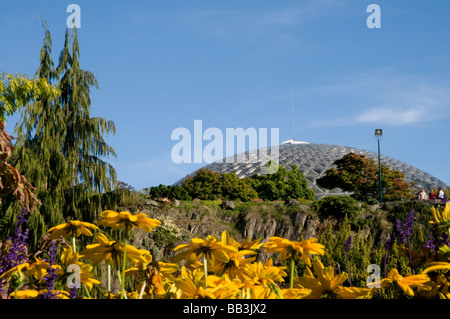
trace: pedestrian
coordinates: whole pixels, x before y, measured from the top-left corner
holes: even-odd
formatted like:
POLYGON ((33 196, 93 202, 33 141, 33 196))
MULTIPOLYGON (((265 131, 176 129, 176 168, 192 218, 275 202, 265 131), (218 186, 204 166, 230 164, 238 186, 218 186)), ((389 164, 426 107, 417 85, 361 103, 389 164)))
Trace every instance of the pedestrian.
POLYGON ((433 199, 437 199, 436 194, 434 190, 435 189, 431 189, 429 194, 429 198, 430 200, 433 199))
POLYGON ((442 188, 439 188, 438 196, 438 200, 439 198, 440 200, 445 202, 447 201, 447 197, 445 193, 442 188))
POLYGON ((428 197, 424 189, 423 188, 419 194, 419 200, 427 200, 428 197))

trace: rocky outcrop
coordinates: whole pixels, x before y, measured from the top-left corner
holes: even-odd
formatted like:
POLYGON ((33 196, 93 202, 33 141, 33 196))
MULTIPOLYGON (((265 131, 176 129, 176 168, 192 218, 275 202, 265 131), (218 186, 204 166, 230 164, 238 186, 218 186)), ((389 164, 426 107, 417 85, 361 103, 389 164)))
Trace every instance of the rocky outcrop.
MULTIPOLYGON (((173 248, 180 244, 189 242, 192 237, 204 238, 208 235, 213 235, 219 237, 224 230, 229 231, 233 238, 239 241, 249 238, 253 240, 259 239, 263 242, 268 241, 270 237, 277 236, 296 241, 312 238, 317 238, 326 230, 331 223, 335 230, 341 221, 334 218, 321 218, 307 206, 295 201, 283 204, 277 203, 261 203, 247 206, 243 205, 226 203, 212 204, 199 201, 193 201, 189 203, 159 203, 158 207, 152 203, 148 203, 132 213, 144 213, 163 222, 162 228, 172 224, 176 229, 176 240, 171 239, 170 244, 159 242, 160 238, 154 238, 153 234, 137 231, 131 243, 136 247, 151 250, 156 260, 168 260, 174 255, 173 248)), ((366 225, 360 229, 360 234, 364 239, 372 235, 373 244, 383 244, 389 237, 392 230, 392 225, 384 219, 380 205, 374 205, 367 208, 357 217, 366 220, 372 219, 373 228, 366 225)), ((167 236, 161 232, 161 236, 167 236)))

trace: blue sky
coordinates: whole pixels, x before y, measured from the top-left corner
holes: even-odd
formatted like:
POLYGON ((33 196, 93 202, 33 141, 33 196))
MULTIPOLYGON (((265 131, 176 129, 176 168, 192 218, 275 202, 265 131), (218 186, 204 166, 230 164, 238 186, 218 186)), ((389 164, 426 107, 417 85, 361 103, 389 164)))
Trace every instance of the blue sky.
MULTIPOLYGON (((296 139, 309 142, 351 146, 377 152, 377 144, 374 129, 383 128, 382 153, 408 163, 450 183, 450 131, 448 123, 450 116, 450 22, 448 18, 450 3, 442 1, 341 1, 337 0, 291 1, 240 0, 206 1, 193 0, 189 1, 14 1, 3 5, 0 14, 0 71, 34 75, 39 63, 39 54, 44 34, 38 15, 46 17, 53 39, 53 58, 56 64, 63 44, 68 4, 77 3, 81 9, 81 27, 78 31, 81 53, 81 67, 94 73, 101 89, 92 91, 92 116, 100 116, 115 122, 117 134, 106 138, 119 157, 109 159, 117 171, 119 179, 139 189, 160 184, 171 184, 205 164, 174 164, 171 158, 171 149, 177 142, 171 140, 171 132, 179 126, 193 130, 194 120, 201 119, 204 128, 217 127, 225 132, 225 128, 279 128, 280 142, 292 139, 291 91, 295 109, 296 139), (373 2, 381 7, 381 29, 368 29, 366 7, 373 2)), ((7 130, 12 134, 19 114, 8 117, 7 130)))

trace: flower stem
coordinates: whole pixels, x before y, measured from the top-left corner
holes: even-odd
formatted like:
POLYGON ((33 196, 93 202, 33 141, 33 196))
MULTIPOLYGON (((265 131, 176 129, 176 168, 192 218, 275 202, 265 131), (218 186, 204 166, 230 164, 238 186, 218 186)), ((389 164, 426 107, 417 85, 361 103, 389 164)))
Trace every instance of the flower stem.
POLYGON ((350 287, 352 286, 351 275, 351 274, 349 266, 348 256, 348 252, 346 252, 346 261, 348 276, 349 283, 350 287))
POLYGON ((111 265, 108 264, 107 269, 107 281, 108 295, 108 299, 110 299, 111 287, 111 265))
MULTIPOLYGON (((120 272, 119 268, 117 268, 117 276, 119 283, 121 286, 122 288, 122 281, 121 270, 120 272)), ((124 299, 128 299, 126 295, 124 297, 123 292, 121 292, 121 298, 124 299)))
POLYGON ((83 285, 84 289, 89 299, 91 298, 89 291, 86 285, 84 283, 83 285))
POLYGON ((408 249, 408 255, 411 269, 412 275, 415 275, 414 269, 413 268, 412 259, 410 243, 410 239, 408 235, 407 239, 408 249))
POLYGON ((145 290, 146 282, 147 281, 144 281, 141 288, 139 295, 139 299, 142 299, 143 294, 145 290))
POLYGON ((125 277, 126 259, 126 249, 128 233, 128 229, 126 227, 125 232, 124 243, 123 260, 122 267, 122 271, 121 276, 122 274, 121 290, 122 292, 121 299, 124 299, 125 291, 125 277))
POLYGON ((76 240, 74 235, 72 238, 73 254, 77 253, 76 252, 76 240))
POLYGON ((290 286, 291 290, 293 287, 294 271, 294 264, 295 266, 294 258, 290 258, 290 286))
POLYGON ((205 279, 205 284, 206 286, 207 274, 207 267, 206 252, 203 256, 204 271, 205 279))

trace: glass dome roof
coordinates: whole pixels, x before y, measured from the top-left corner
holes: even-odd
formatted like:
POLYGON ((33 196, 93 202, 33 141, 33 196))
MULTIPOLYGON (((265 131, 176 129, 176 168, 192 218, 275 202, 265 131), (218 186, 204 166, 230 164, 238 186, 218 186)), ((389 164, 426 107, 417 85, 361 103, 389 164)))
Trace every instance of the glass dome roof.
MULTIPOLYGON (((316 193, 316 199, 329 195, 341 195, 348 194, 340 189, 326 190, 317 186, 316 180, 324 175, 326 171, 332 167, 334 162, 350 152, 366 156, 378 162, 378 154, 376 153, 352 147, 323 144, 311 144, 306 142, 290 140, 285 142, 279 146, 279 164, 284 166, 287 170, 291 169, 291 165, 297 165, 299 170, 303 173, 307 180, 309 187, 316 193)), ((220 161, 209 164, 204 167, 216 172, 223 173, 227 173, 234 172, 241 178, 250 176, 257 173, 266 163, 257 160, 260 150, 255 150, 249 152, 238 154, 220 161)), ((381 157, 381 163, 394 170, 401 171, 405 176, 405 181, 415 183, 414 190, 418 191, 423 188, 428 192, 432 188, 449 188, 447 184, 426 172, 408 164, 382 154, 381 157)))

